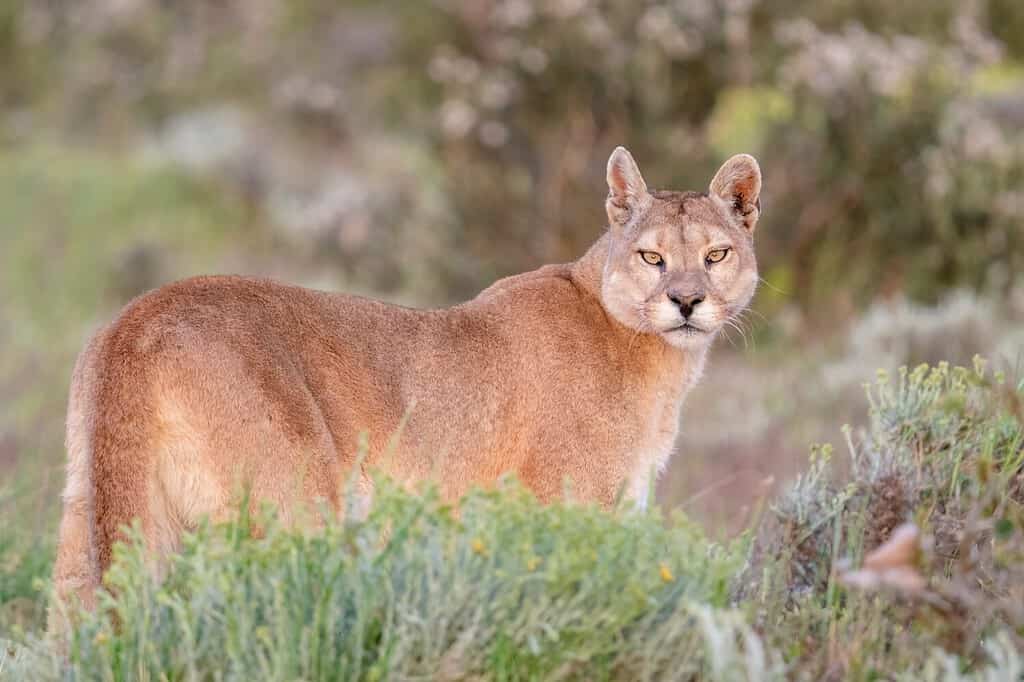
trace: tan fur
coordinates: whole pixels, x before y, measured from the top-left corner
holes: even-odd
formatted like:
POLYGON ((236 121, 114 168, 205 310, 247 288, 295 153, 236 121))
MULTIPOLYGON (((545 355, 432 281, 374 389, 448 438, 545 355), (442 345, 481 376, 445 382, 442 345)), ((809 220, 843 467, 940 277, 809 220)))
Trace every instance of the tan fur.
POLYGON ((358 506, 365 509, 373 490, 367 471, 376 467, 407 485, 433 478, 450 499, 512 471, 545 502, 561 496, 567 485, 574 498, 611 506, 619 491, 644 504, 654 475, 664 467, 675 442, 682 398, 700 376, 709 344, 724 324, 747 306, 757 282, 749 207, 760 188, 760 174, 752 157, 736 157, 724 165, 709 194, 648 191, 631 156, 621 147, 609 159, 609 231, 579 260, 500 280, 467 303, 443 310, 414 310, 366 299, 242 277, 200 277, 171 284, 134 300, 83 350, 72 379, 67 431, 68 475, 55 576, 59 600, 75 594, 89 606, 123 527, 138 519, 155 562, 178 545, 180 534, 206 516, 224 519, 236 506, 240 488, 248 488, 255 503, 272 502, 289 521, 303 503, 318 502, 343 514, 345 482, 354 475, 358 506), (703 295, 689 320, 703 331, 680 329, 682 310, 670 297, 703 295), (708 248, 727 245, 731 250, 721 263, 705 263, 708 248), (656 251, 664 257, 664 268, 644 263, 637 249, 656 251), (360 438, 369 443, 365 459, 357 467, 360 438))

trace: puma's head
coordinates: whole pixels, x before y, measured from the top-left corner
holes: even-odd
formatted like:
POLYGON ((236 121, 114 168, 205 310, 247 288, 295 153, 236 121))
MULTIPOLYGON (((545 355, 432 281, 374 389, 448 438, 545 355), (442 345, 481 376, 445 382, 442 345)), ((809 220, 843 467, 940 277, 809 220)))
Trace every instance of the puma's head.
POLYGON ((691 348, 706 345, 726 323, 740 314, 751 301, 758 279, 752 236, 759 216, 760 171, 756 159, 746 154, 733 156, 718 170, 707 192, 649 191, 631 154, 622 147, 617 147, 608 161, 607 178, 610 192, 606 204, 610 225, 608 256, 602 276, 602 300, 609 313, 621 323, 640 332, 658 334, 674 347, 691 348))

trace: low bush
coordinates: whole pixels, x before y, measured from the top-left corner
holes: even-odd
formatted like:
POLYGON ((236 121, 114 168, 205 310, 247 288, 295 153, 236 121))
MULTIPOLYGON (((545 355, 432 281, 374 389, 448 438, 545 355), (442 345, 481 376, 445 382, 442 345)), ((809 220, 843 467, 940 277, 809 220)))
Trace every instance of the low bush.
MULTIPOLYGON (((499 492, 477 493, 464 500, 457 517, 431 493, 419 497, 402 493, 385 488, 367 521, 327 526, 322 532, 299 534, 275 527, 270 518, 259 522, 270 527, 257 539, 249 539, 249 519, 218 527, 205 527, 189 537, 161 583, 152 579, 139 549, 123 547, 108 580, 118 598, 106 595, 97 614, 85 617, 71 638, 67 672, 72 679, 326 679, 599 679, 607 678, 654 679, 719 664, 719 653, 733 653, 733 665, 769 670, 772 665, 749 626, 727 611, 730 579, 740 565, 739 545, 727 548, 709 542, 682 518, 666 524, 654 516, 608 514, 589 507, 559 505, 544 507, 514 484, 499 492)), ((50 659, 47 675, 61 677, 60 666, 50 659)))
POLYGON ((985 650, 998 642, 1018 652, 1024 643, 1024 381, 1012 382, 977 358, 972 369, 945 365, 902 368, 894 379, 883 372, 867 389, 870 406, 869 426, 856 432, 846 428, 849 459, 837 468, 830 446, 815 448, 810 467, 773 506, 761 528, 738 592, 746 599, 768 641, 782 649, 791 665, 833 679, 879 679, 900 670, 913 671, 936 665, 936 656, 958 655, 964 667, 992 658, 985 650), (887 541, 897 527, 911 522, 920 534, 901 566, 909 580, 887 582, 885 575, 869 576, 875 585, 865 593, 845 590, 839 579, 847 566, 860 564, 864 556, 887 541))

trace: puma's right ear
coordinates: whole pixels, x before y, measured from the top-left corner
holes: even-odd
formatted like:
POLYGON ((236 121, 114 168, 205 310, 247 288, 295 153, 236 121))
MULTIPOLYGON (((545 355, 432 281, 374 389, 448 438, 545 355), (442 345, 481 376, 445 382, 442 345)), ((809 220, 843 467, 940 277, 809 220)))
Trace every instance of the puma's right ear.
POLYGON ((753 232, 759 217, 760 209, 761 173, 758 163, 754 157, 747 154, 737 154, 726 161, 718 171, 710 185, 711 194, 722 199, 747 230, 753 232))
POLYGON ((609 220, 612 225, 624 226, 635 213, 646 208, 650 200, 646 184, 632 155, 624 147, 620 146, 612 152, 607 165, 607 180, 609 191, 606 206, 609 220))

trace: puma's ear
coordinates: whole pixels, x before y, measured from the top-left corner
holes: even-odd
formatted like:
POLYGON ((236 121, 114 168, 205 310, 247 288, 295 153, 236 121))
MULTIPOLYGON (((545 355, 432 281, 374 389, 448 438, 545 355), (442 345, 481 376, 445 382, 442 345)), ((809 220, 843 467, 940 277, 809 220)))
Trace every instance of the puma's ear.
POLYGON ((645 209, 650 200, 647 187, 631 154, 624 147, 620 146, 612 152, 607 165, 607 180, 609 191, 606 207, 609 219, 612 224, 622 226, 629 222, 631 216, 636 212, 645 209))
POLYGON ((711 194, 723 200, 748 231, 753 232, 759 217, 760 209, 759 197, 762 183, 759 165, 755 158, 747 154, 738 154, 727 160, 717 172, 710 186, 711 194))

